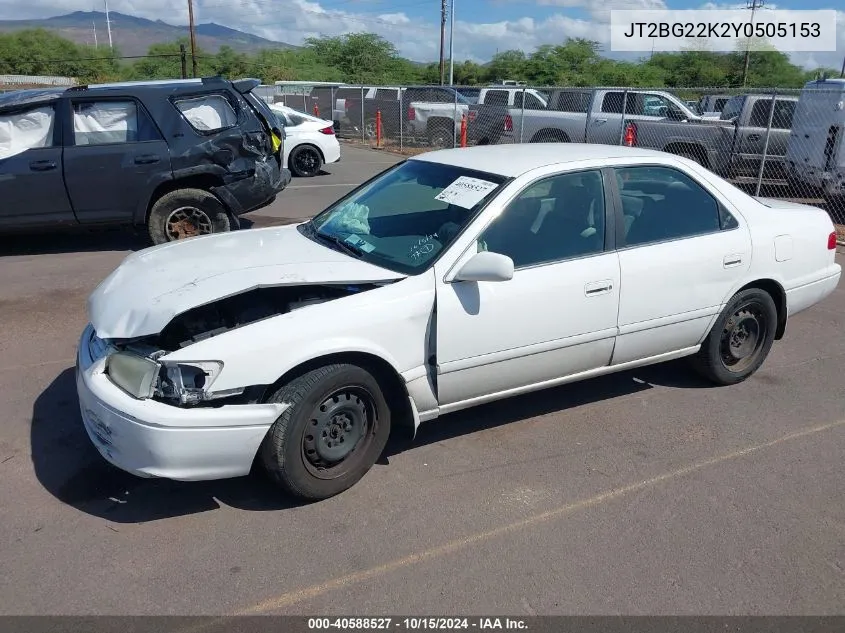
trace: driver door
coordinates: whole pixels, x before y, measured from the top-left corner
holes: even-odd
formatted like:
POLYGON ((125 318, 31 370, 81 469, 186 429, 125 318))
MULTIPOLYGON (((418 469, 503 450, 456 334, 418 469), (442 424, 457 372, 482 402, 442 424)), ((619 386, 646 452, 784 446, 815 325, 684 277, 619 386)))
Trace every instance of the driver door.
POLYGON ((438 399, 442 412, 457 409, 471 401, 491 394, 515 390, 609 365, 617 333, 617 316, 620 294, 620 269, 618 256, 608 238, 613 222, 605 201, 604 175, 599 169, 547 176, 526 187, 479 236, 474 249, 503 253, 513 259, 515 270, 512 280, 500 282, 444 282, 445 270, 437 270, 437 319, 436 338, 438 399))

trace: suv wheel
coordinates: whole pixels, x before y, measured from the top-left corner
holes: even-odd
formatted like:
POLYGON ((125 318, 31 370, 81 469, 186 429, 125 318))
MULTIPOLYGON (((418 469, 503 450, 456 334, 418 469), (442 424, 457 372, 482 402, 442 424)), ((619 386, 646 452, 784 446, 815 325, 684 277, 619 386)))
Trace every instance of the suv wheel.
POLYGON ((164 195, 152 206, 148 221, 148 230, 151 241, 156 245, 206 234, 228 232, 231 227, 229 216, 222 204, 212 193, 199 189, 180 189, 164 195))

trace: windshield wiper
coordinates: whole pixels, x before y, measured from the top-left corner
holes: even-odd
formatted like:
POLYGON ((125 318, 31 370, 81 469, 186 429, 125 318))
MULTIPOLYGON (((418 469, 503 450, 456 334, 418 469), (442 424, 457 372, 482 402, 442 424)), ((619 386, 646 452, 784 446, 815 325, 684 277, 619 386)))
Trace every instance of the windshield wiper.
POLYGON ((335 245, 347 253, 357 258, 363 257, 365 251, 337 236, 329 235, 321 233, 315 230, 314 235, 324 241, 335 245))

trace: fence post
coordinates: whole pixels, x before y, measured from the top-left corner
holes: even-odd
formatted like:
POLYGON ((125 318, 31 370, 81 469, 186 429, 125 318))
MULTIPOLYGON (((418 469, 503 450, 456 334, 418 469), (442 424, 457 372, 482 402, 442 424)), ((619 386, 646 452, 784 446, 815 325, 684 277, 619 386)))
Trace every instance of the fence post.
POLYGON ((521 115, 520 124, 519 143, 523 143, 524 123, 525 108, 526 88, 523 88, 522 96, 521 115))
POLYGON ((180 44, 180 50, 181 72, 181 78, 186 80, 187 76, 187 57, 186 48, 184 44, 180 44))
POLYGON ((404 110, 403 104, 404 96, 402 87, 400 84, 399 88, 399 114, 398 118, 399 122, 400 146, 400 154, 404 149, 404 118, 406 114, 404 110))
MULTIPOLYGON (((627 99, 628 89, 623 90, 623 97, 621 118, 621 122, 619 134, 619 140, 618 145, 624 145, 625 126, 626 127, 625 123, 627 111, 627 99)), ((585 141, 589 139, 585 137, 585 141)))
POLYGON ((457 89, 453 85, 452 89, 454 90, 454 112, 452 129, 453 133, 453 148, 457 147, 457 130, 456 125, 457 121, 458 101, 458 93, 457 89))
POLYGON ((361 89, 361 132, 362 144, 366 143, 365 113, 365 104, 364 100, 365 94, 364 86, 362 84, 361 89))
POLYGON ((335 92, 335 87, 331 85, 330 90, 330 108, 332 124, 334 128, 338 128, 335 131, 337 135, 341 131, 341 127, 340 122, 335 120, 336 103, 335 92))
POLYGON ((777 94, 777 90, 774 90, 772 95, 763 150, 759 169, 755 193, 755 196, 759 196, 760 193, 770 138, 777 94))

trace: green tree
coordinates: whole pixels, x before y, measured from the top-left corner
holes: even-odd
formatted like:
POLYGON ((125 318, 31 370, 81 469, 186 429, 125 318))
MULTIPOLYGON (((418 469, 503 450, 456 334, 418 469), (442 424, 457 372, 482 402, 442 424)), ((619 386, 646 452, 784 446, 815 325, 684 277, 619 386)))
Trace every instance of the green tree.
POLYGON ((323 64, 341 70, 349 83, 371 82, 376 79, 383 80, 386 74, 386 69, 392 68, 398 57, 396 47, 391 43, 377 34, 367 33, 354 33, 336 37, 310 38, 306 41, 306 50, 323 64))
POLYGON ((83 83, 113 79, 120 75, 120 67, 118 62, 119 50, 105 47, 97 48, 76 44, 44 29, 29 29, 0 35, 0 74, 53 75, 72 77, 83 83))

